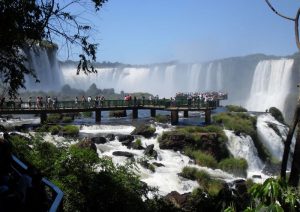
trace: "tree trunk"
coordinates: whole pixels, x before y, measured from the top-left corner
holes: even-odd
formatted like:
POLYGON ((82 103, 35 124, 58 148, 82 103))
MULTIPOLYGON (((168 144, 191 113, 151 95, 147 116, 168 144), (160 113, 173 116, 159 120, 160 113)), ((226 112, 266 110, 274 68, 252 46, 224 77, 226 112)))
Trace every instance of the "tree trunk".
POLYGON ((300 168, 300 125, 298 125, 298 129, 294 153, 293 155, 293 159, 291 171, 289 181, 289 185, 294 186, 292 187, 297 187, 299 182, 300 168))
POLYGON ((292 140, 295 129, 299 119, 300 109, 299 103, 296 108, 292 125, 289 130, 284 146, 284 152, 282 160, 281 169, 281 178, 285 180, 286 178, 286 172, 289 155, 290 151, 290 147, 292 140))

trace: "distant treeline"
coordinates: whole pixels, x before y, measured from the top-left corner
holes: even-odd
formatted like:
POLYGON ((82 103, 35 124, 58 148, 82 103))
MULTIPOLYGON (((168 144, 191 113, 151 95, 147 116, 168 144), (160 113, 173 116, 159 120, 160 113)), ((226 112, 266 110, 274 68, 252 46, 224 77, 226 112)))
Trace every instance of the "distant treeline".
POLYGON ((115 93, 115 91, 113 88, 101 89, 97 88, 97 87, 94 83, 86 90, 79 89, 73 88, 67 84, 62 87, 60 91, 28 91, 20 92, 20 96, 24 102, 25 101, 31 96, 33 98, 39 96, 43 97, 44 98, 48 96, 52 97, 50 98, 57 97, 59 101, 60 100, 73 100, 77 96, 80 100, 80 97, 84 96, 86 97, 90 96, 93 98, 96 96, 104 96, 106 100, 107 99, 113 100, 118 99, 122 99, 126 96, 125 95, 129 94, 138 98, 142 98, 140 97, 144 96, 147 98, 154 95, 152 95, 148 93, 139 92, 135 93, 124 93, 126 92, 122 91, 119 93, 115 93))

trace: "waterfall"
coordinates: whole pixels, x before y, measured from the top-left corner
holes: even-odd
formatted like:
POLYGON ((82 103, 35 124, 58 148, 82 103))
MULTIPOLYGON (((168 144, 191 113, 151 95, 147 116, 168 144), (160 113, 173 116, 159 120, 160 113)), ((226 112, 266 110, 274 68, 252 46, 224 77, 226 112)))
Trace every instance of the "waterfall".
POLYGON ((247 108, 252 111, 264 111, 270 107, 274 106, 284 112, 285 100, 290 90, 291 84, 291 80, 292 68, 294 61, 291 59, 281 59, 279 60, 268 60, 259 62, 255 70, 252 85, 250 92, 250 96, 246 104, 247 108))
POLYGON ((263 167, 263 163, 259 157, 255 146, 252 139, 249 135, 241 135, 239 136, 235 135, 233 131, 228 130, 224 130, 225 133, 228 138, 227 147, 231 154, 236 158, 243 158, 247 161, 248 165, 248 177, 249 177, 255 172, 259 172, 261 171, 263 167))
POLYGON ((54 48, 48 48, 42 47, 34 46, 23 50, 27 57, 27 64, 30 68, 34 70, 40 82, 41 83, 35 83, 35 80, 31 77, 26 77, 26 81, 25 85, 27 89, 32 90, 42 90, 46 91, 53 90, 59 90, 62 86, 64 82, 62 72, 60 66, 56 57, 57 55, 57 49, 53 47, 54 48))

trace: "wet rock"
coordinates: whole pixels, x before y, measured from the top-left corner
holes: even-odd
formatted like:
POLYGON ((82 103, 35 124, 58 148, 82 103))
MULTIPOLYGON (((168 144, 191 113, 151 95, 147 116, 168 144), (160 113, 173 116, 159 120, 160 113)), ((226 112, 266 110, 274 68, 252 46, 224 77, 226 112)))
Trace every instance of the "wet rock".
POLYGON ((149 138, 153 136, 156 130, 155 128, 151 126, 146 124, 141 124, 143 125, 138 125, 133 131, 131 134, 132 135, 140 135, 146 138, 149 138))
POLYGON ((178 132, 167 132, 166 134, 165 132, 159 140, 159 145, 161 149, 173 149, 174 151, 183 150, 183 149, 187 144, 192 143, 192 139, 189 135, 178 132))
POLYGON ((155 162, 151 163, 157 167, 164 167, 166 166, 161 163, 155 162))
POLYGON ((87 139, 85 139, 80 141, 75 145, 81 148, 88 148, 96 152, 97 152, 97 148, 95 144, 95 142, 94 144, 91 140, 87 139))
POLYGON ((144 154, 150 157, 154 157, 156 160, 158 155, 157 153, 154 149, 154 144, 150 144, 152 145, 147 146, 145 150, 144 149, 144 154))
POLYGON ((153 172, 155 172, 155 168, 153 164, 150 164, 147 160, 143 160, 138 162, 142 165, 141 166, 152 171, 153 172))
POLYGON ((102 137, 95 137, 91 138, 91 141, 96 144, 103 144, 107 142, 106 138, 102 137))
POLYGON ((120 135, 118 138, 118 139, 122 144, 123 145, 124 145, 130 148, 133 140, 134 140, 134 136, 130 135, 120 135))
POLYGON ((172 191, 172 192, 168 194, 163 198, 166 200, 169 202, 170 202, 177 208, 185 208, 188 203, 188 199, 189 199, 191 193, 188 193, 180 194, 176 191, 172 191))
POLYGON ((110 134, 106 135, 106 138, 110 141, 116 140, 115 139, 115 135, 113 134, 110 134))
POLYGON ((123 156, 129 158, 134 158, 134 154, 129 152, 121 151, 116 151, 112 153, 114 156, 123 156))

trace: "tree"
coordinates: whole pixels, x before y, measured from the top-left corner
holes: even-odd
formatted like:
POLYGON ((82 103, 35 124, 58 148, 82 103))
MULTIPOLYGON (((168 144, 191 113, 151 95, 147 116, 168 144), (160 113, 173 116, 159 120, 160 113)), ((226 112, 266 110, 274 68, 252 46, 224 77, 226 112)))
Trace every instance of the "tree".
MULTIPOLYGON (((289 181, 289 184, 293 186, 297 187, 299 182, 300 168, 300 125, 297 123, 299 122, 300 110, 300 97, 299 97, 295 112, 293 121, 288 133, 287 138, 285 142, 284 152, 282 162, 281 172, 281 176, 284 180, 286 177, 286 172, 288 159, 290 151, 290 146, 292 141, 293 135, 297 125, 298 124, 298 129, 295 147, 294 150, 292 165, 289 181)), ((269 0, 265 0, 268 5, 274 13, 283 18, 294 22, 294 27, 296 43, 299 51, 300 50, 299 31, 299 25, 300 7, 298 10, 296 14, 295 18, 292 18, 284 15, 278 12, 272 5, 269 0)))
POLYGON ((57 37, 64 38, 66 46, 73 45, 80 45, 83 53, 79 55, 80 59, 77 69, 77 75, 82 70, 85 74, 97 72, 90 61, 96 61, 96 54, 97 44, 89 41, 90 38, 88 33, 92 28, 87 24, 82 24, 78 21, 78 17, 67 10, 77 4, 82 4, 91 1, 94 9, 98 11, 107 0, 71 0, 64 4, 57 0, 8 0, 4 1, 0 1, 0 26, 1 30, 0 35, 0 77, 2 81, 1 88, 11 96, 16 96, 19 88, 25 88, 25 75, 30 75, 38 81, 35 71, 24 65, 27 59, 25 54, 21 50, 36 45, 44 45, 56 47, 52 42, 53 38, 57 37))

